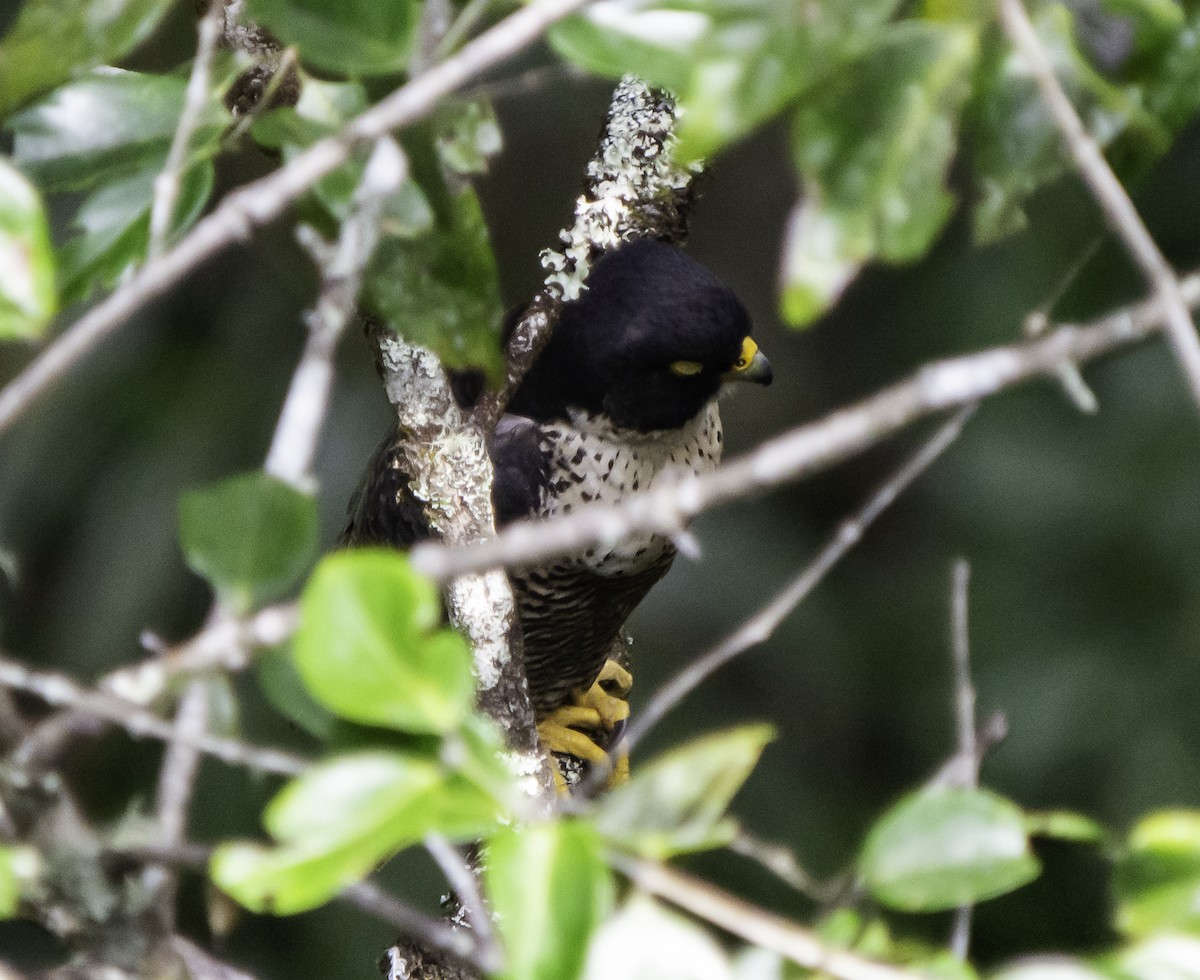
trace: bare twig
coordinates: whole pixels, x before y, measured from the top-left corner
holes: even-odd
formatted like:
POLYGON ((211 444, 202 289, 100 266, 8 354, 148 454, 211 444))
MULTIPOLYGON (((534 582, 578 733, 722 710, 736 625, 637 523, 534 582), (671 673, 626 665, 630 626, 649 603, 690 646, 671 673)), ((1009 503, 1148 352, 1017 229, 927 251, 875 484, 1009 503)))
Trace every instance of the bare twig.
MULTIPOLYGON (((266 607, 243 619, 230 617, 210 618, 199 633, 177 646, 166 649, 158 656, 131 667, 120 668, 102 680, 100 686, 123 700, 140 705, 150 704, 164 692, 174 677, 220 669, 234 671, 245 669, 252 651, 275 646, 289 638, 298 624, 297 604, 289 602, 266 607)), ((148 635, 143 642, 157 644, 157 639, 148 635)))
POLYGON ((279 775, 296 776, 306 771, 311 766, 307 760, 277 749, 252 746, 242 742, 205 735, 195 736, 179 732, 173 724, 135 704, 115 696, 84 688, 68 677, 57 673, 34 671, 10 660, 0 660, 0 686, 30 693, 52 706, 69 708, 89 714, 116 725, 135 737, 149 737, 169 743, 186 744, 228 763, 279 775))
POLYGON ((803 967, 828 974, 841 980, 920 980, 920 975, 868 959, 851 952, 830 947, 814 932, 729 894, 708 883, 662 864, 618 855, 613 858, 614 865, 642 890, 658 896, 744 940, 772 951, 803 967))
POLYGON ((183 936, 173 935, 170 941, 171 948, 186 969, 186 974, 189 980, 256 980, 255 976, 220 961, 209 952, 183 936))
MULTIPOLYGON (((976 693, 971 674, 968 614, 968 594, 970 567, 967 561, 960 559, 953 563, 951 581, 951 641, 954 679, 956 731, 956 749, 960 785, 973 788, 978 785, 981 760, 976 732, 976 693)), ((950 942, 951 951, 961 960, 965 960, 968 953, 973 912, 973 905, 967 904, 958 908, 955 913, 950 942)))
POLYGON ((333 354, 348 322, 354 315, 363 273, 376 244, 384 201, 405 179, 408 167, 403 152, 391 137, 381 137, 376 143, 355 196, 355 211, 342 224, 336 244, 328 245, 308 226, 301 226, 297 233, 321 271, 322 286, 315 308, 308 315, 308 338, 300 362, 293 375, 264 466, 266 472, 301 488, 307 484, 333 381, 333 354))
POLYGON ((1109 166, 1099 146, 1087 131, 1057 78, 1021 0, 1000 0, 1000 14, 1013 45, 1023 56, 1081 174, 1101 208, 1108 223, 1121 240, 1160 304, 1168 339, 1187 381, 1194 400, 1200 408, 1200 341, 1177 276, 1153 240, 1127 193, 1109 166))
POLYGON ((209 95, 211 63, 224 26, 224 9, 221 0, 214 0, 197 24, 198 40, 196 53, 185 92, 185 100, 163 169, 155 179, 151 210, 147 256, 150 261, 160 256, 166 245, 192 138, 199 123, 209 95))
MULTIPOLYGON (((1063 294, 1101 245, 1102 239, 1098 237, 1091 241, 1040 305, 1026 316, 1024 323, 1024 335, 1031 338, 1042 336, 1052 327, 1050 316, 1063 294)), ((1056 372, 1066 395, 1078 410, 1086 414, 1095 414, 1099 408, 1098 400, 1084 379, 1078 366, 1073 363, 1067 362, 1059 366, 1056 372)))
POLYGON ((163 293, 201 263, 279 215, 322 178, 349 160, 356 148, 428 115, 441 99, 501 61, 531 44, 552 24, 583 6, 589 0, 533 0, 449 57, 350 121, 339 133, 318 142, 278 170, 230 194, 174 246, 143 267, 136 276, 86 313, 0 392, 0 433, 9 427, 30 403, 147 302, 163 293))
POLYGON ((478 948, 490 962, 497 963, 500 958, 490 916, 479 887, 478 872, 458 850, 441 834, 430 834, 425 841, 426 849, 441 869, 467 917, 466 925, 475 935, 478 948))
POLYGON ((446 952, 477 967, 484 974, 494 973, 500 968, 499 949, 494 943, 490 949, 483 948, 471 931, 456 928, 448 922, 427 916, 412 908, 370 881, 362 881, 350 886, 339 895, 340 899, 384 922, 428 947, 446 952))
POLYGON ((768 639, 792 610, 809 595, 836 563, 857 544, 877 517, 939 457, 957 438, 977 407, 973 403, 961 409, 884 481, 862 506, 840 524, 832 537, 812 561, 775 596, 714 648, 690 663, 658 691, 629 727, 625 744, 630 751, 659 720, 707 677, 738 655, 768 639))
MULTIPOLYGON (((156 814, 160 841, 166 846, 178 844, 186 838, 187 816, 202 756, 196 742, 206 736, 209 710, 209 682, 202 678, 190 681, 179 701, 174 720, 174 737, 167 744, 160 770, 156 801, 156 814)), ((150 865, 145 871, 143 879, 149 891, 157 897, 157 911, 167 931, 173 931, 178 882, 173 870, 163 865, 150 865)))
POLYGON ((728 846, 731 851, 757 863, 793 889, 816 902, 824 904, 834 898, 834 889, 816 878, 803 867, 790 849, 780 844, 764 840, 744 830, 739 830, 728 846))
MULTIPOLYGON (((928 364, 909 378, 857 403, 766 442, 752 452, 712 472, 635 494, 614 505, 590 506, 551 520, 516 522, 492 538, 462 547, 427 542, 412 549, 412 562, 415 568, 439 581, 489 568, 530 565, 637 533, 674 534, 697 515, 716 506, 780 484, 810 476, 870 448, 919 419, 982 399, 1034 377, 1053 374, 1063 362, 1083 363, 1152 335, 1162 326, 1159 302, 1151 300, 1123 309, 1084 326, 1064 325, 1042 337, 928 364)), ((1194 274, 1180 284, 1189 303, 1200 302, 1200 275, 1194 274)))

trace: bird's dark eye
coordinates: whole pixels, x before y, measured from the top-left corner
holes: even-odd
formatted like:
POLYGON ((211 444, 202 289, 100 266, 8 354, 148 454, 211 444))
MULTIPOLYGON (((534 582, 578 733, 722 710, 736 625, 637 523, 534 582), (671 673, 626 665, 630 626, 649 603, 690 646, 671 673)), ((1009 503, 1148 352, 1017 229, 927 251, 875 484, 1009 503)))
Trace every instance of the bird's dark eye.
POLYGON ((699 361, 679 360, 670 364, 670 370, 675 374, 681 376, 693 376, 699 373, 703 370, 703 366, 699 361))

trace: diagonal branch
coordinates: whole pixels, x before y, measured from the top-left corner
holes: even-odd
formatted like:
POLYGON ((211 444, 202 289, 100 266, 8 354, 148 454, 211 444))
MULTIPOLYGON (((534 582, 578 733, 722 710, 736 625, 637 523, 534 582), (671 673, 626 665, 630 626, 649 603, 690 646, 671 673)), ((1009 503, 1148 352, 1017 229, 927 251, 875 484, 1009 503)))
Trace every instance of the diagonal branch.
POLYGON ((296 776, 308 770, 310 764, 307 760, 281 750, 252 746, 239 741, 179 731, 173 723, 121 698, 85 688, 63 674, 35 671, 10 660, 0 659, 0 686, 29 693, 54 707, 69 708, 113 723, 135 738, 149 737, 169 743, 185 744, 228 763, 279 775, 296 776))
MULTIPOLYGON (((431 543, 418 545, 412 552, 413 567, 439 581, 490 568, 529 565, 637 533, 675 534, 701 512, 756 492, 815 474, 868 449, 920 419, 985 398, 1031 378, 1056 374, 1062 363, 1083 363, 1154 335, 1162 326, 1163 314, 1156 298, 1121 310, 1083 326, 1066 325, 1035 339, 930 363, 908 378, 863 400, 775 438, 713 472, 635 494, 616 505, 590 506, 551 520, 514 523, 493 538, 457 548, 431 543)), ((1200 274, 1193 274, 1179 284, 1188 304, 1200 303, 1200 274)))
POLYGON ((150 300, 162 294, 200 264, 281 214, 321 179, 348 161, 357 148, 427 116, 444 97, 533 42, 551 25, 584 5, 588 0, 533 0, 463 47, 459 52, 418 76, 351 121, 339 133, 318 142, 278 170, 227 195, 219 206, 174 246, 142 267, 138 274, 90 310, 57 339, 0 392, 0 433, 7 429, 35 398, 91 352, 96 346, 150 300))
POLYGON ((961 409, 884 481, 862 506, 840 524, 830 540, 811 562, 774 597, 716 646, 689 664, 657 692, 628 728, 625 745, 630 752, 653 726, 706 678, 737 656, 766 641, 788 615, 812 592, 825 576, 860 540, 878 516, 934 462, 957 438, 978 406, 972 404, 961 409))
POLYGON ((1161 305, 1168 340, 1184 374, 1195 402, 1200 408, 1200 341, 1177 276, 1153 240, 1126 191, 1109 166, 1099 146, 1087 131, 1056 76, 1021 0, 1000 0, 1000 14, 1010 38, 1027 63, 1080 173, 1100 206, 1109 225, 1120 239, 1161 305))
POLYGON ((649 893, 660 897, 748 942, 772 951, 801 966, 843 980, 922 980, 922 975, 871 960, 857 954, 828 945, 817 933, 755 906, 704 881, 659 863, 616 855, 612 863, 637 886, 649 893))

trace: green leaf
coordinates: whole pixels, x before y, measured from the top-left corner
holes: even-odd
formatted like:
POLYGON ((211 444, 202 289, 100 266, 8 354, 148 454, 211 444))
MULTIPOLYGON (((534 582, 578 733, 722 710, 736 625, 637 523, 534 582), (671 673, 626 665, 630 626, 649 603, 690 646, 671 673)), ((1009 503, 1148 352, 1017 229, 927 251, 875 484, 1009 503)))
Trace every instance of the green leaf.
POLYGON ((736 828, 732 820, 724 818, 730 802, 755 766, 765 745, 775 736, 771 726, 750 725, 707 736, 668 753, 636 770, 631 780, 603 797, 595 814, 596 826, 614 846, 629 848, 650 857, 663 858, 683 852, 721 846, 729 842, 736 828))
POLYGON ((968 75, 976 53, 976 35, 973 29, 956 24, 905 22, 883 31, 856 59, 803 103, 793 122, 793 153, 805 186, 805 207, 789 229, 783 311, 793 325, 805 324, 834 301, 862 263, 877 258, 898 262, 916 259, 926 251, 951 214, 954 199, 945 186, 946 173, 955 150, 958 114, 969 90, 968 75))
MULTIPOLYGON (((46 191, 87 189, 116 180, 135 170, 161 170, 183 106, 186 80, 178 77, 142 74, 104 67, 61 89, 12 118, 8 124, 14 135, 14 160, 46 191)), ((210 155, 230 116, 215 95, 205 106, 193 144, 193 158, 210 155)))
MULTIPOLYGON (((658 980, 713 980, 733 977, 730 959, 713 935, 690 920, 643 894, 634 893, 615 915, 602 925, 591 944, 584 975, 585 980, 610 980, 614 978, 640 978, 658 980)), ((750 980, 750 975, 739 972, 739 980, 750 980)))
MULTIPOLYGON (((984 243, 1024 227, 1024 204, 1031 194, 1068 170, 1069 163, 1062 139, 1023 60, 1003 38, 992 37, 986 47, 976 79, 971 105, 965 117, 978 188, 973 217, 975 238, 984 243)), ((1136 169, 1165 152, 1171 140, 1167 128, 1146 110, 1144 94, 1135 86, 1124 88, 1098 73, 1077 46, 1077 31, 1071 13, 1060 4, 1048 4, 1033 12, 1036 30, 1058 77, 1088 129, 1102 147, 1112 147, 1119 141, 1128 166, 1136 169)), ((1200 98, 1196 91, 1190 91, 1185 100, 1200 98)))
MULTIPOLYGON (((159 171, 153 167, 139 170, 100 186, 82 202, 73 220, 74 234, 61 248, 60 285, 64 304, 85 300, 97 288, 112 288, 144 261, 147 252, 154 183, 159 171)), ((211 195, 214 183, 214 167, 210 160, 202 160, 187 169, 181 178, 179 194, 170 228, 170 236, 178 235, 197 220, 211 195)))
POLYGON ((39 875, 41 870, 41 860, 38 852, 31 848, 20 846, 2 846, 0 850, 0 920, 12 918, 17 915, 22 894, 39 875))
POLYGON ((1171 930, 1200 933, 1200 811, 1175 810, 1156 813, 1142 819, 1133 829, 1115 868, 1114 887, 1117 899, 1116 923, 1121 931, 1134 936, 1145 936, 1155 932, 1171 930))
POLYGON ((1026 812, 1026 828, 1030 836, 1046 837, 1070 842, 1096 844, 1101 844, 1108 840, 1108 831, 1099 823, 1081 814, 1071 811, 1026 812))
POLYGON ((333 759, 286 786, 268 806, 263 823, 280 845, 276 847, 234 842, 217 848, 210 867, 211 876, 220 888, 251 910, 286 915, 315 908, 370 872, 383 859, 435 832, 453 839, 472 840, 494 826, 498 815, 494 800, 471 783, 422 757, 374 751, 333 759))
POLYGON ((50 88, 74 74, 100 64, 117 60, 153 30, 173 0, 26 0, 11 30, 0 42, 0 116, 5 116, 15 107, 35 95, 50 88))
POLYGON ((487 172, 489 158, 499 153, 502 148, 502 135, 492 104, 484 99, 480 98, 465 102, 452 104, 438 112, 435 120, 437 152, 443 165, 450 172, 463 175, 475 175, 487 172))
POLYGON ((4 158, 0 157, 0 340, 20 337, 29 338, 38 336, 57 310, 58 303, 54 283, 54 256, 50 245, 48 224, 40 197, 30 182, 4 158))
POLYGON ((506 954, 504 976, 516 980, 571 980, 581 974, 591 935, 611 908, 613 889, 611 876, 603 857, 599 834, 583 822, 561 820, 556 822, 510 828, 497 832, 488 842, 485 865, 485 882, 506 954))
POLYGON ((393 236, 381 241, 368 268, 365 297, 369 306, 409 341, 432 348, 448 367, 483 367, 496 377, 502 369, 499 341, 503 312, 496 265, 479 201, 474 191, 468 188, 453 196, 438 217, 434 230, 415 241, 393 236))
POLYGON ((318 532, 315 499, 278 479, 257 471, 236 476, 209 487, 185 493, 180 502, 180 537, 187 566, 212 583, 219 596, 235 611, 243 614, 258 605, 284 595, 305 572, 315 552, 318 532))
POLYGON ((297 46, 306 61, 328 71, 344 75, 366 76, 397 73, 405 68, 412 53, 412 42, 419 11, 418 5, 409 0, 249 0, 248 12, 251 19, 270 29, 285 44, 297 46))
POLYGON ((1081 960, 1058 955, 1042 958, 1025 959, 989 975, 990 980, 1114 980, 1113 974, 1095 968, 1081 960))
POLYGON ((442 610, 435 586, 412 570, 405 556, 395 551, 363 549, 334 553, 321 561, 301 597, 301 624, 293 642, 296 664, 310 693, 325 707, 348 720, 414 732, 445 733, 459 726, 470 709, 474 691, 470 654, 466 642, 452 630, 441 628, 442 610))
POLYGON ((782 110, 817 81, 842 69, 838 62, 855 50, 863 37, 887 21, 896 6, 895 0, 836 0, 808 5, 762 0, 716 0, 649 4, 627 0, 609 0, 591 4, 583 14, 560 22, 549 33, 551 44, 562 56, 593 71, 615 77, 630 73, 675 93, 682 107, 677 155, 686 161, 709 155, 782 110))
POLYGON ((1192 936, 1172 935, 1162 935, 1149 938, 1113 958, 1113 973, 1123 980, 1200 980, 1200 940, 1192 936))
POLYGON ((857 866, 870 892, 881 902, 905 911, 936 911, 974 903, 1012 891, 1036 877, 1041 867, 1029 848, 1023 812, 1009 801, 985 790, 937 788, 914 793, 893 806, 870 830, 857 866))
POLYGON ((335 717, 314 699, 303 682, 296 667, 290 645, 286 645, 258 654, 253 661, 257 680, 265 696, 275 710, 313 736, 324 741, 328 740, 334 728, 335 717))

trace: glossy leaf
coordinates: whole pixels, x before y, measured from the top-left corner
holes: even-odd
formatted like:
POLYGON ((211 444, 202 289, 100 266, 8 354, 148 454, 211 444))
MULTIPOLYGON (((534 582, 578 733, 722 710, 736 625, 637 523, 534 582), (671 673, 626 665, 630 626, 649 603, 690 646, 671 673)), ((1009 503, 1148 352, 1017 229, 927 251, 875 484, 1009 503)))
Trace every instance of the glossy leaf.
MULTIPOLYGON (((1024 203, 1033 192, 1067 171, 1069 164, 1061 137, 1023 60, 1002 39, 993 38, 987 47, 976 82, 972 103, 966 118, 979 195, 973 214, 975 237, 986 242, 1021 228, 1025 224, 1024 203)), ((1126 89, 1102 76, 1079 49, 1074 21, 1065 6, 1050 3, 1034 12, 1035 27, 1058 77, 1087 127, 1102 147, 1111 147, 1119 138, 1135 168, 1162 154, 1170 143, 1168 130, 1145 109, 1143 95, 1136 88, 1126 89)), ((1194 91, 1189 98, 1200 98, 1194 91)))
POLYGON ((775 736, 772 728, 762 725, 752 725, 710 735, 663 755, 646 766, 638 766, 629 782, 615 789, 600 801, 595 817, 596 826, 614 845, 637 850, 644 855, 660 858, 683 852, 721 846, 728 843, 737 826, 725 815, 730 802, 754 768, 766 744, 775 736))
POLYGON ((893 26, 840 73, 803 103, 793 122, 793 150, 798 171, 804 179, 804 209, 789 229, 783 311, 794 325, 806 323, 833 302, 861 264, 876 257, 899 262, 915 259, 926 251, 950 215, 954 201, 944 182, 955 149, 958 113, 969 90, 969 73, 976 51, 974 30, 958 25, 907 22, 893 26))
POLYGON ((383 859, 435 832, 453 839, 473 839, 494 825, 497 815, 495 801, 472 784, 424 758, 383 752, 369 752, 330 760, 288 785, 269 805, 263 817, 267 829, 279 843, 275 848, 245 843, 226 844, 215 852, 209 872, 220 888, 253 911, 287 915, 317 907, 366 874, 383 859))
POLYGON ((734 980, 729 957, 710 933, 685 917, 647 896, 635 893, 597 932, 589 948, 584 980, 609 980, 617 977, 662 980, 734 980))
POLYGON ((297 46, 304 60, 328 71, 344 75, 375 75, 397 73, 405 68, 411 55, 413 36, 419 12, 419 6, 411 0, 249 0, 247 5, 250 18, 270 29, 285 44, 297 46))
POLYGON ((75 74, 101 64, 117 60, 151 32, 171 5, 173 0, 109 0, 99 3, 94 0, 25 0, 14 25, 0 42, 0 116, 7 115, 13 108, 75 74))
POLYGON ((592 933, 604 919, 612 903, 613 886, 596 831, 584 822, 562 821, 504 829, 488 841, 485 865, 485 882, 505 951, 505 969, 501 976, 515 980, 572 980, 580 975, 592 933))
POLYGON ((215 485, 186 493, 180 501, 181 542, 188 567, 211 582, 218 595, 236 611, 243 613, 264 602, 283 596, 305 572, 315 552, 318 534, 315 498, 259 471, 236 476, 215 485))
MULTIPOLYGON (((14 160, 45 190, 76 190, 92 188, 120 178, 135 170, 161 170, 183 106, 186 78, 143 74, 107 68, 96 70, 13 117, 8 126, 14 132, 14 160)), ((198 157, 211 148, 230 116, 215 96, 204 109, 193 145, 198 157)))
POLYGON ((1023 813, 1012 803, 987 791, 937 788, 916 793, 898 802, 874 825, 867 838, 857 866, 869 891, 880 901, 905 911, 935 911, 974 903, 1012 891, 1038 876, 1040 865, 1029 849, 1023 813))
POLYGON ((4 159, 0 157, 0 339, 37 337, 56 311, 58 302, 54 284, 54 256, 50 244, 48 224, 40 196, 23 174, 4 159))
POLYGON ((368 269, 366 296, 368 305, 407 340, 432 348, 448 367, 482 367, 495 374, 501 370, 499 338, 503 315, 496 264, 478 197, 468 188, 453 196, 438 215, 437 224, 429 234, 412 241, 393 236, 381 241, 368 269))
POLYGON ((441 626, 443 612, 435 586, 412 570, 404 555, 390 550, 351 550, 328 555, 317 567, 301 597, 301 625, 294 639, 294 656, 301 676, 314 699, 333 712, 352 721, 414 732, 446 733, 462 723, 472 704, 474 688, 469 649, 461 636, 441 626))
MULTIPOLYGON (((152 166, 117 178, 95 190, 80 206, 72 223, 75 233, 61 248, 60 285, 64 304, 85 300, 97 288, 112 288, 144 261, 147 252, 154 181, 160 171, 152 166)), ((209 160, 201 160, 183 174, 170 233, 174 236, 189 227, 198 219, 211 195, 214 182, 214 166, 209 160)))
POLYGON ((562 56, 595 72, 615 77, 631 73, 676 94, 684 110, 678 130, 678 154, 683 160, 708 156, 784 108, 791 101, 834 71, 840 60, 854 50, 864 36, 886 22, 896 5, 895 0, 836 0, 810 6, 772 0, 711 0, 707 2, 646 4, 629 0, 608 0, 590 5, 582 15, 565 20, 550 31, 551 43, 562 56))
POLYGON ((1157 931, 1176 930, 1200 934, 1200 811, 1165 811, 1143 818, 1133 829, 1115 870, 1114 883, 1117 900, 1117 925, 1123 932, 1136 936, 1145 936, 1157 931))

